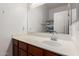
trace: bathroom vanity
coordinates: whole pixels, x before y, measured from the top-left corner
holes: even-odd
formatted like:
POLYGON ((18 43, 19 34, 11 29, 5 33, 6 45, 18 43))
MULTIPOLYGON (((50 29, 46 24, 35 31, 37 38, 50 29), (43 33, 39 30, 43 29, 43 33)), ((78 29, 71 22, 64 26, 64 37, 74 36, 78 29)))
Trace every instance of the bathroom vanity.
POLYGON ((56 53, 52 51, 52 52, 42 48, 37 47, 39 46, 31 45, 33 44, 23 42, 16 39, 13 39, 13 55, 16 56, 60 56, 61 54, 56 53))
POLYGON ((63 37, 61 39, 57 39, 57 41, 55 42, 50 39, 51 35, 52 34, 40 33, 35 34, 31 33, 25 33, 27 34, 13 35, 12 39, 13 47, 13 56, 61 56, 72 55, 70 56, 75 55, 79 55, 77 48, 71 40, 68 39, 70 39, 69 36, 63 35, 64 34, 60 35, 57 36, 61 37, 59 36, 63 37))

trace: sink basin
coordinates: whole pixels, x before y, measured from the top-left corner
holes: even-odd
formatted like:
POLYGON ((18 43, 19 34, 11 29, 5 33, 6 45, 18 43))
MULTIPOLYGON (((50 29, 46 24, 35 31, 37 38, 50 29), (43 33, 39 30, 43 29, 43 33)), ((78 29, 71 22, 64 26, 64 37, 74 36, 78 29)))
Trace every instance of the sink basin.
POLYGON ((45 45, 52 46, 57 46, 55 47, 61 46, 61 44, 55 41, 43 41, 44 46, 45 45))

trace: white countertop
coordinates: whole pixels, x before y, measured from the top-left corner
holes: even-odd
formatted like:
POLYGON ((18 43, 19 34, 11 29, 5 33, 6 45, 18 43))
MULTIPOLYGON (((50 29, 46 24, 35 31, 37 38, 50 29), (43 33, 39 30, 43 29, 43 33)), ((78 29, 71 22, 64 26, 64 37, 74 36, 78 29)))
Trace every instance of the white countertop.
POLYGON ((72 38, 68 35, 60 34, 57 35, 57 42, 61 42, 59 43, 63 45, 57 46, 52 46, 44 44, 44 41, 53 41, 51 40, 50 40, 52 35, 53 34, 43 33, 22 33, 24 34, 15 35, 15 33, 12 37, 20 41, 22 41, 36 46, 47 50, 52 51, 56 53, 62 54, 63 55, 74 56, 78 56, 79 55, 77 47, 75 45, 71 39, 72 38))

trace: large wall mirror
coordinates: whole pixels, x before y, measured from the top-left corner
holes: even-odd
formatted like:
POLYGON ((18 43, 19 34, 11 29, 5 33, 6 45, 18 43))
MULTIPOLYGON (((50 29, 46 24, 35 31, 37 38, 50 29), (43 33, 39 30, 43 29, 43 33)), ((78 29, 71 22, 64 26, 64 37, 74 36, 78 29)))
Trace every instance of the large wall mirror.
POLYGON ((57 32, 55 33, 69 34, 70 32, 70 25, 74 22, 76 21, 76 4, 74 3, 69 3, 71 4, 67 3, 46 3, 44 4, 34 4, 36 5, 31 4, 29 5, 28 14, 28 32, 37 32, 50 33, 57 32))

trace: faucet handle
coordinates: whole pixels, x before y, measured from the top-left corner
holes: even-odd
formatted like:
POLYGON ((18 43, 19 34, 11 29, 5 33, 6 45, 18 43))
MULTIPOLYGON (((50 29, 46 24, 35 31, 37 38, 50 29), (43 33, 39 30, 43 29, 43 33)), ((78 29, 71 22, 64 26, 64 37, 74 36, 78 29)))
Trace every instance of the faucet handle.
POLYGON ((51 36, 51 40, 57 41, 56 33, 58 32, 53 32, 53 35, 51 36))
POLYGON ((55 32, 54 30, 53 34, 57 34, 56 30, 55 32))
POLYGON ((51 37, 51 40, 56 41, 57 41, 57 38, 53 37, 51 37))

